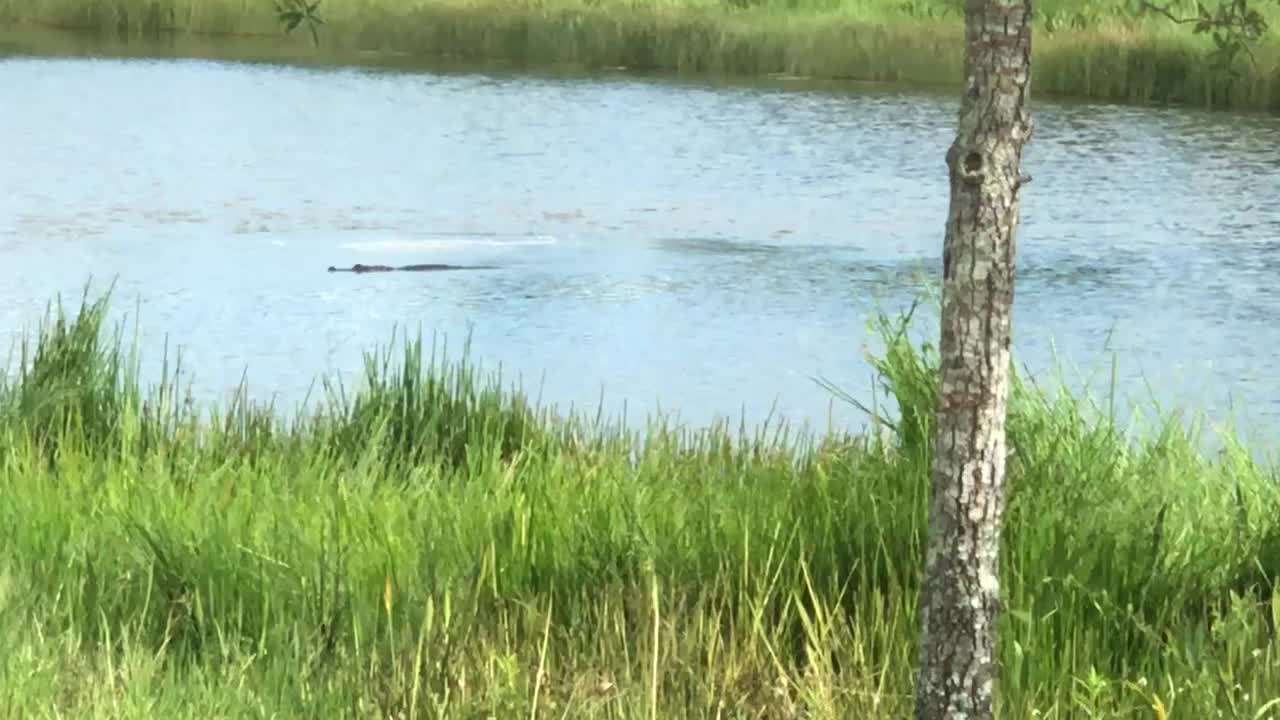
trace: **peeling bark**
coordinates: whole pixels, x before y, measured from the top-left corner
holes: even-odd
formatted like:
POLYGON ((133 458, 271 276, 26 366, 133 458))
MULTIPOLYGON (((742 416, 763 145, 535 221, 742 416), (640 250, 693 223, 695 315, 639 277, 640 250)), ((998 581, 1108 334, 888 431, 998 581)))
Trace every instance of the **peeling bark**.
POLYGON ((939 392, 934 433, 927 555, 921 601, 921 644, 915 715, 918 720, 986 720, 992 717, 996 664, 996 624, 1000 591, 998 557, 1001 520, 1005 502, 1006 412, 1009 384, 1012 304, 1020 187, 1030 179, 1021 173, 1022 151, 1032 129, 1027 103, 1031 82, 1031 1, 966 0, 965 84, 956 139, 947 153, 951 195, 944 249, 939 392))

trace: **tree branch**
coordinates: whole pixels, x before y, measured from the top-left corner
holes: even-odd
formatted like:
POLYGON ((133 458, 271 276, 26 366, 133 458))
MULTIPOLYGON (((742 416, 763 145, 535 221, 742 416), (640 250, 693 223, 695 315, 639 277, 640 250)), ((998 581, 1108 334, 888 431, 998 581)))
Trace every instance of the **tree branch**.
POLYGON ((1199 17, 1179 17, 1174 15, 1171 10, 1172 3, 1167 3, 1162 6, 1155 5, 1147 0, 1139 0, 1139 6, 1142 10, 1160 14, 1176 24, 1188 24, 1201 21, 1199 17))
POLYGON ((1159 6, 1149 0, 1138 0, 1139 10, 1160 15, 1178 25, 1194 24, 1193 34, 1210 34, 1217 48, 1211 54, 1216 64, 1231 73, 1230 63, 1241 49, 1248 55, 1251 63, 1256 63, 1256 58, 1250 46, 1251 42, 1261 37, 1269 29, 1266 20, 1255 10, 1249 7, 1248 0, 1220 0, 1216 11, 1211 11, 1204 3, 1197 0, 1198 15, 1192 16, 1178 16, 1172 10, 1172 1, 1159 6))

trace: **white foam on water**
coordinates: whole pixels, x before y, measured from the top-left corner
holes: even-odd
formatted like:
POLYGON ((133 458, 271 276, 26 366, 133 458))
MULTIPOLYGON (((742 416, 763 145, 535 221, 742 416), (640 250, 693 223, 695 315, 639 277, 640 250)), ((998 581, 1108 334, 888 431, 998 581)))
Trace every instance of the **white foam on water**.
POLYGON ((558 240, 554 236, 544 235, 501 237, 489 236, 451 236, 429 239, 367 241, 343 243, 339 247, 351 250, 393 252, 461 248, 480 246, 493 247, 543 246, 557 244, 558 240))

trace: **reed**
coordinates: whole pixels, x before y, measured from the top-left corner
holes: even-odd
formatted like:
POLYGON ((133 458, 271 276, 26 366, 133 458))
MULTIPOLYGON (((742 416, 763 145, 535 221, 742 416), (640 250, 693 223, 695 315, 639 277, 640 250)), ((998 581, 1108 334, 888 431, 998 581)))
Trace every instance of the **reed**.
MULTIPOLYGON (((487 0, 367 0, 361 3, 325 3, 317 11, 326 23, 319 28, 322 52, 338 58, 368 58, 357 52, 378 51, 415 56, 497 60, 532 66, 566 64, 595 68, 620 66, 691 73, 754 75, 779 74, 954 86, 960 77, 961 39, 959 4, 954 0, 522 0, 512 3, 487 0)), ((1093 0, 1053 0, 1037 7, 1036 82, 1038 92, 1114 101, 1188 104, 1207 107, 1264 110, 1280 110, 1280 45, 1268 34, 1256 50, 1256 63, 1239 60, 1239 78, 1212 69, 1205 56, 1212 43, 1160 18, 1140 17, 1128 3, 1093 0)), ((279 35, 282 28, 268 0, 0 0, 0 23, 25 23, 108 32, 123 37, 158 37, 174 31, 223 35, 279 35)), ((1280 19, 1280 9, 1266 3, 1258 6, 1273 24, 1280 19)), ((309 34, 300 31, 295 38, 279 42, 311 43, 309 34)))
MULTIPOLYGON (((881 317, 878 370, 898 409, 887 434, 797 436, 784 430, 677 430, 655 419, 636 435, 605 423, 542 413, 494 374, 411 341, 371 356, 363 380, 348 393, 332 382, 316 407, 288 418, 242 398, 223 411, 196 404, 169 378, 145 388, 119 333, 106 333, 107 299, 85 299, 75 316, 53 314, 0 392, 0 711, 6 717, 254 717, 899 718, 910 715, 935 357, 907 340, 906 323, 881 317)), ((1235 445, 1215 459, 1197 455, 1195 434, 1168 420, 1154 432, 1134 433, 1084 400, 1019 380, 1011 408, 1010 500, 1005 534, 1001 718, 1147 717, 1156 703, 1171 717, 1272 717, 1280 705, 1275 576, 1280 569, 1280 485, 1235 445)))

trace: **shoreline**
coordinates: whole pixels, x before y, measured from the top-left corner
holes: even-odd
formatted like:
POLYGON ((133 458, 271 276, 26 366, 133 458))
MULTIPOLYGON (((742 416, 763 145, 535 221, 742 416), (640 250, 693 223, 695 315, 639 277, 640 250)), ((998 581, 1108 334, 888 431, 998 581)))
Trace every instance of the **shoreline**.
MULTIPOLYGON (((116 0, 117 16, 113 19, 81 14, 77 23, 41 9, 25 12, 0 1, 0 49, 22 46, 39 53, 115 49, 129 55, 195 57, 213 59, 418 69, 441 65, 489 66, 522 70, 569 70, 699 78, 737 78, 815 83, 876 83, 944 93, 959 87, 962 28, 956 19, 872 18, 799 11, 793 13, 583 6, 501 8, 492 3, 465 6, 433 3, 398 13, 376 4, 365 17, 323 16, 318 49, 303 25, 287 36, 267 9, 214 17, 193 14, 164 23, 147 21, 120 9, 136 1, 116 0)), ((1139 26, 1100 22, 1098 28, 1052 32, 1037 27, 1033 88, 1037 96, 1130 104, 1280 113, 1280 43, 1258 43, 1255 67, 1242 62, 1239 79, 1212 72, 1203 57, 1210 42, 1181 28, 1149 21, 1139 26)))
MULTIPOLYGON (((326 414, 293 429, 280 427, 263 407, 243 403, 209 417, 183 404, 175 386, 143 395, 126 344, 105 339, 105 296, 31 336, 26 372, 0 387, 0 543, 0 633, 15 650, 0 660, 0 685, 18 716, 50 711, 77 717, 346 717, 352 708, 376 708, 378 717, 419 717, 430 702, 446 717, 703 718, 897 718, 909 715, 926 518, 930 450, 925 428, 906 421, 932 406, 934 359, 903 338, 876 364, 913 412, 895 414, 897 433, 831 437, 793 451, 764 436, 737 439, 727 427, 696 436, 657 423, 640 451, 606 427, 555 423, 532 402, 414 344, 374 351, 362 386, 326 414)), ((1052 400, 1032 385, 1015 385, 1010 407, 1010 490, 1002 537, 1001 691, 1004 717, 1126 717, 1164 688, 1176 688, 1180 717, 1265 716, 1280 686, 1280 648, 1273 631, 1280 600, 1280 492, 1270 468, 1233 451, 1205 459, 1177 429, 1134 443, 1114 421, 1090 422, 1083 400, 1052 400)))

